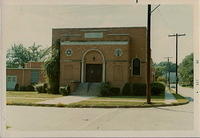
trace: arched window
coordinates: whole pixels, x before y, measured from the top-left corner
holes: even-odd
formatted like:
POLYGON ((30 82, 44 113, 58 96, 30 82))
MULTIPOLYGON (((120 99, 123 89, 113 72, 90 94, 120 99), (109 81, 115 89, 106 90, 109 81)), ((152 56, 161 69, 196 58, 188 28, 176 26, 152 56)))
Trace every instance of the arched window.
POLYGON ((140 75, 140 60, 137 58, 132 61, 133 62, 132 64, 132 68, 133 70, 132 69, 133 73, 132 71, 133 75, 140 75))

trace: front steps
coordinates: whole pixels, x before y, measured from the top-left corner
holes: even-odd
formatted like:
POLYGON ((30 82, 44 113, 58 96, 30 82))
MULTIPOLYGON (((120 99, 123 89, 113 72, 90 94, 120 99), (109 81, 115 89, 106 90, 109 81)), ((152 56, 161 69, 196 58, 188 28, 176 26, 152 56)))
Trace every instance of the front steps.
POLYGON ((74 92, 71 93, 71 95, 88 96, 99 96, 100 94, 100 87, 101 83, 80 83, 79 85, 74 92))

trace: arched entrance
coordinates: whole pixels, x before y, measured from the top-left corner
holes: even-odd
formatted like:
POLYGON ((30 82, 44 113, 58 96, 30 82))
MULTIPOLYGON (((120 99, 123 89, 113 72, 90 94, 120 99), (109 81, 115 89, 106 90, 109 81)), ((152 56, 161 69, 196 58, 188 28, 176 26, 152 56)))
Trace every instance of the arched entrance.
POLYGON ((105 59, 103 53, 98 49, 89 49, 83 54, 82 58, 82 62, 81 77, 81 82, 105 82, 105 59))

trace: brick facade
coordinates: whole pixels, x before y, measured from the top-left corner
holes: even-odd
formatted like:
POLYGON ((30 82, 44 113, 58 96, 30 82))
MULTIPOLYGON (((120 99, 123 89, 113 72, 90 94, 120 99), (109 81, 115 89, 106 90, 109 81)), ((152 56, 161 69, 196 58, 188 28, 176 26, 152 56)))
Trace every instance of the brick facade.
POLYGON ((101 82, 110 82, 113 87, 123 87, 126 82, 131 82, 146 83, 146 69, 147 65, 146 60, 146 27, 121 27, 117 28, 73 28, 53 29, 52 36, 53 44, 57 39, 61 39, 60 54, 60 85, 63 86, 69 83, 74 82, 87 82, 87 77, 92 77, 87 75, 87 65, 95 64, 102 65, 101 69, 99 69, 102 74, 101 82), (133 59, 139 59, 140 63, 140 71, 139 75, 133 75, 133 59))

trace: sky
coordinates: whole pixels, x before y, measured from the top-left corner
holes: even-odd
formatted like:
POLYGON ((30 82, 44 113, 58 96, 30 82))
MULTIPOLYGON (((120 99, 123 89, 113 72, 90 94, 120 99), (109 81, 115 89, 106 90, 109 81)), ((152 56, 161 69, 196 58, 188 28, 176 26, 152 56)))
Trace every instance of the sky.
MULTIPOLYGON (((18 4, 16 5, 9 5, 5 6, 4 10, 3 23, 4 27, 3 34, 3 44, 9 49, 14 43, 18 44, 22 43, 25 46, 29 46, 35 43, 44 47, 48 47, 51 46, 52 38, 52 28, 59 28, 82 27, 130 27, 147 26, 147 5, 111 5, 104 5, 100 4, 96 5, 82 5, 84 4, 76 5, 33 5, 22 5, 18 4)), ((184 33, 187 35, 179 38, 179 64, 185 56, 193 52, 193 9, 192 5, 162 5, 152 13, 151 44, 153 61, 157 63, 161 61, 166 61, 165 57, 172 57, 171 61, 175 63, 175 38, 169 38, 167 35, 177 33, 184 33)), ((152 5, 152 9, 157 6, 156 5, 152 5)))

